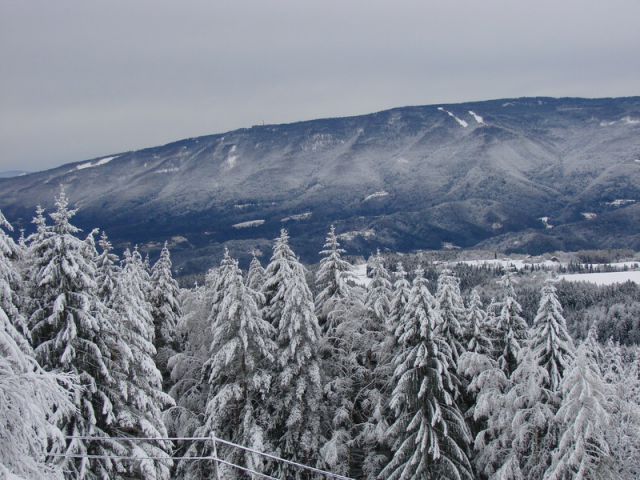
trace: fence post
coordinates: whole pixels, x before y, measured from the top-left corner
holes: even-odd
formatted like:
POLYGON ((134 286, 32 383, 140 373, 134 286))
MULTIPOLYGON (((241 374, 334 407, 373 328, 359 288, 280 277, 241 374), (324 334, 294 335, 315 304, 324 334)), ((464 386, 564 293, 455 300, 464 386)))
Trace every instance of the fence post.
POLYGON ((218 469, 218 457, 216 437, 212 431, 211 435, 212 445, 212 456, 216 459, 214 460, 213 475, 213 480, 220 480, 218 469))

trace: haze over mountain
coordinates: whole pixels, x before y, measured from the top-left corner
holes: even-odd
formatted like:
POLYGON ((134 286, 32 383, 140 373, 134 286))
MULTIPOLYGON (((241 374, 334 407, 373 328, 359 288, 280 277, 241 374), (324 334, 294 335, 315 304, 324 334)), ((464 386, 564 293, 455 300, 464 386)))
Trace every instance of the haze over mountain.
POLYGON ((201 272, 215 264, 225 244, 238 256, 246 256, 254 247, 264 250, 282 227, 289 228, 293 246, 305 261, 315 261, 328 226, 334 222, 349 253, 367 255, 379 247, 402 251, 475 246, 530 253, 587 248, 628 247, 639 249, 640 191, 640 97, 593 99, 539 97, 399 108, 361 116, 317 120, 281 125, 260 125, 225 133, 182 140, 162 146, 63 165, 54 169, 0 180, 0 208, 15 226, 28 228, 37 203, 50 208, 59 186, 64 185, 71 201, 79 207, 78 223, 86 229, 97 226, 105 229, 117 246, 138 243, 154 251, 167 239, 173 247, 175 263, 181 273, 201 272))

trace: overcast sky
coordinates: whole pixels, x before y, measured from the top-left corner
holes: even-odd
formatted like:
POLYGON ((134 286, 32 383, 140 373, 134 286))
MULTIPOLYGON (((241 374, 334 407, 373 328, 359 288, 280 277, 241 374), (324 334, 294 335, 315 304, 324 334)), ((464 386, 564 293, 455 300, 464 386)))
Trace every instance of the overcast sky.
POLYGON ((532 2, 508 0, 387 0, 192 0, 170 1, 148 0, 0 0, 0 170, 16 169, 35 170, 84 159, 252 125, 367 113, 397 106, 534 95, 594 97, 640 95, 640 0, 539 0, 532 2))

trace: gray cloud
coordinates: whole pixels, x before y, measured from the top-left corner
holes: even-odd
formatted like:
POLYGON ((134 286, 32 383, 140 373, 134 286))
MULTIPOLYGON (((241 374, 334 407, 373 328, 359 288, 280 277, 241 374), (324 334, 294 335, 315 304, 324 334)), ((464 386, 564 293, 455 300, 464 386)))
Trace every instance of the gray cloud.
POLYGON ((0 169, 39 169, 67 162, 265 122, 270 123, 371 112, 395 106, 530 95, 599 97, 640 94, 640 61, 638 56, 640 4, 637 0, 580 0, 517 2, 511 0, 405 1, 355 0, 192 0, 180 2, 113 0, 106 2, 0 0, 0 169))

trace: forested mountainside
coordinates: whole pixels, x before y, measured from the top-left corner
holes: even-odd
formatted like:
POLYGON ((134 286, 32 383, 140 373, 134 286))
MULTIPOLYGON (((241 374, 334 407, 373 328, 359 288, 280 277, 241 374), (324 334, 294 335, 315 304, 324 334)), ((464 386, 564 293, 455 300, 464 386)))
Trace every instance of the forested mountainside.
POLYGON ((158 253, 166 239, 172 248, 179 273, 202 273, 221 259, 225 246, 246 265, 250 251, 257 247, 267 252, 282 226, 290 230, 293 246, 305 262, 316 262, 318 245, 330 223, 335 225, 349 253, 368 255, 377 248, 399 251, 454 246, 476 246, 531 253, 555 250, 620 247, 640 248, 637 225, 640 218, 640 97, 600 99, 558 98, 524 98, 401 108, 355 117, 315 120, 283 125, 260 125, 221 134, 183 140, 163 146, 105 156, 0 181, 0 207, 17 229, 28 225, 36 204, 51 209, 53 197, 61 183, 81 209, 76 222, 85 230, 99 224, 109 231, 118 252, 135 244, 158 253))
POLYGON ((638 302, 638 289, 625 286, 607 291, 570 287, 542 271, 512 271, 466 266, 452 270, 447 264, 417 263, 408 273, 401 262, 391 266, 379 252, 369 259, 366 278, 356 277, 333 226, 328 231, 311 289, 306 269, 292 249, 286 229, 279 233, 266 268, 254 257, 246 274, 227 250, 203 283, 181 291, 173 278, 170 252, 166 245, 152 267, 135 248, 116 256, 106 235, 94 229, 81 236, 65 194, 61 191, 49 216, 37 209, 32 232, 13 242, 10 225, 0 213, 0 476, 12 479, 176 479, 318 478, 318 468, 326 478, 403 479, 634 479, 640 476, 640 352, 636 338, 623 333, 640 330, 637 317, 604 310, 567 324, 561 298, 571 312, 600 305, 638 302))

